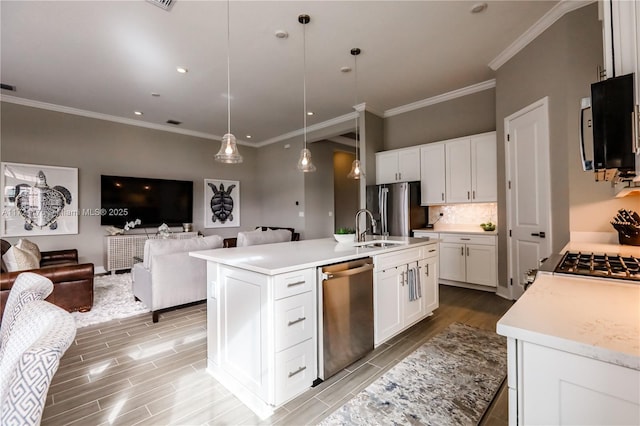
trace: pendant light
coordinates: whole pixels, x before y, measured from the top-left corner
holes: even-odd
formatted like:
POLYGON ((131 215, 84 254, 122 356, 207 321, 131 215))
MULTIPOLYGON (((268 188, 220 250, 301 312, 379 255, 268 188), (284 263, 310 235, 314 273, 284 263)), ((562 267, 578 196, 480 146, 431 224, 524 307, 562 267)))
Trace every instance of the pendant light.
POLYGON ((304 146, 301 152, 297 167, 301 172, 312 172, 316 171, 316 167, 313 165, 310 151, 307 147, 307 114, 306 91, 306 26, 310 21, 310 16, 305 14, 300 14, 297 21, 303 25, 303 103, 304 107, 303 116, 303 124, 304 146))
MULTIPOLYGON (((347 178, 353 179, 357 180, 364 176, 364 172, 362 172, 360 163, 359 158, 359 151, 358 147, 359 143, 359 113, 356 109, 355 128, 355 133, 356 143, 355 147, 356 155, 356 159, 352 162, 352 166, 351 170, 347 176, 347 178)), ((355 103, 354 109, 358 104, 358 92, 357 69, 357 57, 362 51, 358 48, 353 48, 350 52, 354 59, 354 68, 355 90, 355 103)))
POLYGON ((227 126, 228 130, 221 140, 221 148, 215 156, 215 160, 222 163, 235 164, 243 162, 243 158, 238 151, 236 137, 231 133, 230 124, 230 101, 231 97, 230 92, 230 23, 229 0, 227 2, 227 126))

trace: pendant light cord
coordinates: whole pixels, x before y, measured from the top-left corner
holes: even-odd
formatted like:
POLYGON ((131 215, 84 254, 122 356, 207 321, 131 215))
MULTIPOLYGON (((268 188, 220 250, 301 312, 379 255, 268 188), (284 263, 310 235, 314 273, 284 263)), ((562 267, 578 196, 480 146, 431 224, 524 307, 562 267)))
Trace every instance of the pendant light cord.
POLYGON ((307 147, 307 112, 306 89, 306 23, 303 23, 303 115, 304 113, 303 120, 304 149, 308 148, 307 147))
POLYGON ((354 57, 355 89, 355 103, 354 107, 356 110, 356 127, 355 131, 356 137, 356 160, 360 159, 359 158, 359 153, 358 149, 359 141, 359 126, 358 122, 359 116, 359 111, 357 110, 358 100, 358 81, 357 58, 357 53, 354 57))
POLYGON ((228 118, 227 116, 228 131, 227 133, 231 134, 230 125, 230 0, 227 0, 227 100, 228 118))

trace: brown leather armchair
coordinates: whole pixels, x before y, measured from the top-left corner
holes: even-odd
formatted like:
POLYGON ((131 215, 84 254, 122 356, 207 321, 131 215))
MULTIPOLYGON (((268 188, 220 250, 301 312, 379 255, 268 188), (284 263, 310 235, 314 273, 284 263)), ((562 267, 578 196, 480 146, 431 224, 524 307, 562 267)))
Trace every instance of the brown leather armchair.
MULTIPOLYGON (((78 264, 78 253, 76 249, 68 250, 46 251, 41 252, 40 268, 27 271, 6 272, 3 268, 0 278, 0 321, 10 291, 17 276, 23 272, 33 272, 49 278, 54 284, 53 292, 45 300, 58 306, 70 312, 76 311, 85 312, 91 310, 93 303, 94 264, 90 263, 78 264)), ((2 256, 12 245, 4 240, 0 240, 0 246, 2 256)))

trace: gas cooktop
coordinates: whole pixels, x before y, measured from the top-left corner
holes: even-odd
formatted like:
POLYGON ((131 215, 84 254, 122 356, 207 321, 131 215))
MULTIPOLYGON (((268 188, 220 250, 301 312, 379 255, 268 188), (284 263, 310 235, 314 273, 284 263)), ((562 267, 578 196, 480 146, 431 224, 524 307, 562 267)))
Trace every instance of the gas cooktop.
POLYGON ((633 256, 626 256, 599 254, 576 252, 566 252, 554 270, 555 273, 570 274, 603 278, 609 278, 627 280, 640 282, 640 260, 633 256))

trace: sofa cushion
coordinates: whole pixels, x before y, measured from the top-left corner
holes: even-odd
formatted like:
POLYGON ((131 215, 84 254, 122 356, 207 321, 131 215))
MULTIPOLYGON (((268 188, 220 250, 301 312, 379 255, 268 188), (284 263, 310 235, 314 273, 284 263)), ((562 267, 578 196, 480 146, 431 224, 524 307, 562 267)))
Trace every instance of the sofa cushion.
POLYGON ((42 258, 38 245, 26 239, 20 239, 16 245, 18 247, 31 253, 37 258, 38 262, 40 262, 42 258))
POLYGON ((238 247, 282 242, 291 241, 292 234, 291 231, 283 229, 262 231, 259 229, 255 231, 241 232, 238 233, 237 242, 238 247))
POLYGON ((36 269, 40 267, 39 261, 34 254, 26 250, 20 248, 12 245, 2 257, 8 272, 18 271, 23 270, 36 269))
POLYGON ((192 238, 186 239, 150 239, 145 242, 144 251, 143 266, 147 269, 151 269, 154 256, 165 254, 203 250, 218 248, 223 248, 223 237, 216 235, 192 238))

